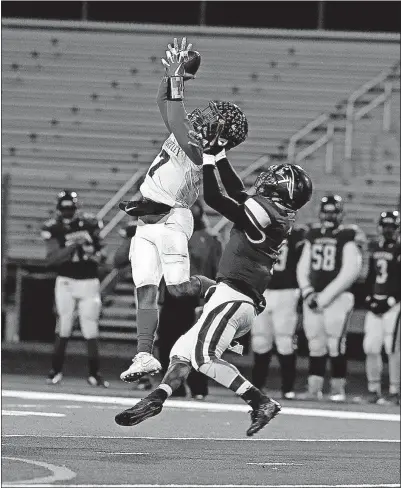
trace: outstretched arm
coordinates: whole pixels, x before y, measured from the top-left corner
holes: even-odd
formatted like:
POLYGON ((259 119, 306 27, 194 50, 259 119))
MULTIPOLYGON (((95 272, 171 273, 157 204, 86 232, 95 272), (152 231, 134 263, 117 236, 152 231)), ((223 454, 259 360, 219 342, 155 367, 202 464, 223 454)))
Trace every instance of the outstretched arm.
POLYGON ((163 77, 160 83, 157 96, 157 103, 163 120, 168 131, 171 133, 171 129, 169 124, 168 121, 167 108, 168 100, 167 95, 168 87, 167 78, 163 77))
POLYGON ((227 158, 223 148, 223 151, 216 156, 216 165, 218 169, 220 177, 228 196, 240 203, 244 203, 247 197, 247 194, 245 190, 245 187, 241 179, 227 158))

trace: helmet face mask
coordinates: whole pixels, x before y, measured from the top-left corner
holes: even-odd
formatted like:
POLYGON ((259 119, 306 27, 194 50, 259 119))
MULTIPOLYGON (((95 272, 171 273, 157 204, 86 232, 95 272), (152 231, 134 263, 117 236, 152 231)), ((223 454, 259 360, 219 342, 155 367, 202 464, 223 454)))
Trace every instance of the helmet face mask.
POLYGON ((379 232, 385 240, 395 241, 400 227, 400 217, 398 211, 391 211, 387 212, 383 212, 381 213, 378 225, 379 232))
POLYGON ((227 150, 231 149, 242 143, 246 139, 248 131, 248 123, 245 115, 239 107, 231 102, 217 101, 210 101, 208 107, 202 110, 198 108, 189 114, 189 119, 193 126, 195 131, 201 133, 203 138, 202 144, 204 148, 214 145, 217 141, 218 145, 227 150))
POLYGON ((341 223, 343 218, 343 203, 342 198, 338 195, 330 195, 322 198, 320 205, 319 219, 320 219, 322 225, 327 228, 334 228, 338 227, 341 223))
POLYGON ((312 183, 306 172, 299 165, 285 164, 273 165, 269 167, 267 171, 261 173, 257 178, 254 185, 255 193, 268 198, 292 211, 297 211, 302 207, 310 200, 312 193, 312 183))
POLYGON ((71 221, 74 217, 77 210, 77 203, 78 201, 76 192, 71 191, 67 190, 63 190, 58 194, 57 201, 57 210, 61 217, 63 221, 67 223, 71 221))

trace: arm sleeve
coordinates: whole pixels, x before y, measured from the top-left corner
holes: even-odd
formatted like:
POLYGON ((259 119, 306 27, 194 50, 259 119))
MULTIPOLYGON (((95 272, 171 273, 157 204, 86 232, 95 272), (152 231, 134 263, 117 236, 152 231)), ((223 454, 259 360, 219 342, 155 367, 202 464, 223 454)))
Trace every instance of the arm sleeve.
POLYGON ((253 223, 248 216, 245 209, 245 205, 239 203, 233 199, 223 194, 217 179, 214 165, 206 164, 203 166, 204 186, 204 197, 205 203, 225 217, 247 233, 249 237, 255 240, 260 239, 261 236, 260 231, 253 223))
POLYGON ((298 284, 303 296, 304 297, 314 290, 313 289, 310 283, 309 277, 311 254, 311 246, 310 241, 306 240, 303 246, 302 253, 297 265, 297 269, 296 271, 298 284))
POLYGON ((168 101, 167 98, 167 93, 168 85, 167 78, 163 77, 160 83, 157 96, 157 104, 159 108, 159 110, 167 130, 171 133, 171 129, 168 121, 167 106, 168 101))
POLYGON ((357 279, 361 270, 362 264, 362 256, 355 241, 349 241, 344 245, 342 259, 342 266, 340 272, 332 282, 320 293, 319 293, 317 301, 320 308, 323 308, 330 304, 339 294, 347 290, 357 279))
POLYGON ((368 261, 368 267, 365 285, 366 296, 374 294, 373 293, 374 285, 376 276, 375 275, 374 261, 372 256, 371 256, 368 261))
POLYGON ((189 143, 188 131, 193 130, 186 113, 184 105, 181 101, 167 101, 167 109, 168 123, 179 145, 195 165, 202 165, 203 162, 201 149, 189 143))
POLYGON ((119 269, 123 268, 128 265, 129 265, 130 261, 129 260, 129 253, 131 241, 131 239, 127 238, 126 238, 116 251, 113 262, 114 266, 119 269))
POLYGON ((238 202, 241 203, 245 202, 247 196, 243 182, 230 163, 227 158, 223 158, 216 163, 222 183, 227 192, 227 195, 238 202))

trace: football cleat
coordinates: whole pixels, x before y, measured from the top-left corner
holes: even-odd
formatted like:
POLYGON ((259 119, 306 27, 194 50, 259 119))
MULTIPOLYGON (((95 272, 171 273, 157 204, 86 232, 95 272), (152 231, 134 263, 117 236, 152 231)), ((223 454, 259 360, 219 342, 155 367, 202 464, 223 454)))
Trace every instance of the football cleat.
POLYGON ((158 398, 148 396, 142 400, 133 407, 122 412, 115 416, 115 421, 118 425, 127 426, 133 426, 138 424, 149 418, 159 414, 163 407, 163 402, 158 398))
POLYGON ((295 395, 294 399, 306 401, 319 401, 323 400, 323 395, 322 391, 310 392, 312 391, 306 391, 295 395))
POLYGON ((153 375, 161 370, 161 365, 159 361, 150 354, 146 352, 140 352, 133 358, 131 366, 119 376, 121 380, 127 382, 134 382, 138 380, 142 377, 148 374, 153 375))
POLYGON ((97 375, 93 376, 89 376, 87 379, 88 383, 92 386, 97 387, 95 386, 100 386, 106 388, 107 388, 110 386, 108 381, 104 380, 101 375, 97 375))
POLYGON ((62 371, 57 373, 53 370, 52 369, 49 373, 47 380, 46 378, 46 383, 50 385, 54 385, 58 384, 62 381, 63 375, 62 371))
POLYGON ((264 397, 258 408, 254 409, 250 412, 251 414, 251 425, 246 432, 247 436, 252 436, 260 430, 270 422, 281 410, 281 405, 274 400, 268 397, 264 397))
POLYGON ((289 391, 287 392, 283 392, 282 394, 282 398, 284 399, 291 400, 295 399, 295 395, 296 396, 294 392, 293 391, 289 391))
POLYGON ((346 400, 346 394, 342 392, 340 393, 329 394, 329 400, 336 403, 344 403, 346 400))
POLYGON ((393 393, 395 394, 391 394, 387 397, 387 401, 391 404, 399 406, 400 404, 400 394, 398 393, 393 393))

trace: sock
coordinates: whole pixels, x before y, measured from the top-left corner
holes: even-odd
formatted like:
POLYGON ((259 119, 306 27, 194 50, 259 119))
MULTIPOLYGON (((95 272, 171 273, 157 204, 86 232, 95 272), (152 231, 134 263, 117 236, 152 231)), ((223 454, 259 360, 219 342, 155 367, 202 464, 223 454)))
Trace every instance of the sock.
POLYGON ((268 351, 268 352, 260 354, 258 353, 254 353, 254 361, 252 371, 252 382, 255 387, 260 388, 264 388, 268 374, 269 367, 271 360, 272 355, 272 351, 268 351))
POLYGON ((98 375, 99 371, 99 361, 98 346, 97 339, 93 338, 94 339, 88 339, 87 342, 88 358, 89 376, 94 376, 98 375))
POLYGON ((172 391, 170 387, 169 386, 162 383, 151 393, 148 396, 148 398, 154 398, 159 400, 163 402, 164 403, 166 399, 170 396, 172 391))
POLYGON ((137 352, 146 352, 152 354, 155 335, 157 329, 158 323, 158 309, 145 309, 139 308, 137 311, 137 352))
POLYGON ((330 358, 331 364, 331 377, 334 378, 344 378, 346 377, 347 367, 347 361, 345 355, 339 354, 338 356, 330 358))
POLYGON ((54 346, 54 350, 52 358, 52 369, 57 373, 61 372, 63 368, 64 361, 66 348, 69 338, 61 337, 57 336, 55 342, 54 346))
POLYGON ((264 398, 264 396, 260 390, 251 384, 250 386, 240 397, 254 409, 257 409, 261 402, 262 398, 264 398))
POLYGON ((325 375, 327 356, 310 356, 309 359, 309 376, 315 376, 324 377, 325 375))
POLYGON ((172 392, 178 389, 183 383, 187 377, 191 369, 191 363, 184 359, 177 356, 173 356, 170 361, 170 363, 166 373, 162 380, 162 385, 165 385, 169 387, 171 391, 170 396, 172 392))
POLYGON ((282 392, 285 393, 293 391, 296 373, 296 357, 294 353, 290 354, 285 354, 287 355, 278 354, 279 361, 281 370, 281 378, 282 382, 281 387, 282 392))
POLYGON ((381 380, 383 365, 381 354, 367 354, 365 362, 366 373, 368 382, 368 392, 377 392, 379 395, 381 392, 381 380))
POLYGON ((395 352, 390 354, 388 358, 389 374, 389 394, 395 394, 400 392, 400 352, 395 352))

